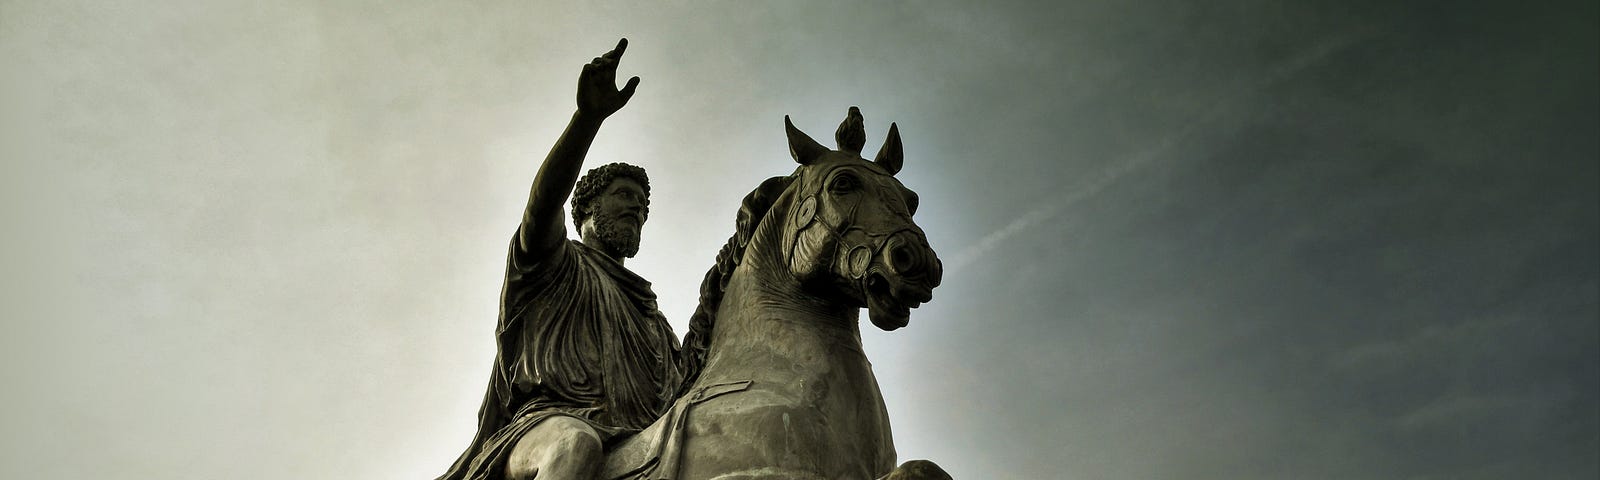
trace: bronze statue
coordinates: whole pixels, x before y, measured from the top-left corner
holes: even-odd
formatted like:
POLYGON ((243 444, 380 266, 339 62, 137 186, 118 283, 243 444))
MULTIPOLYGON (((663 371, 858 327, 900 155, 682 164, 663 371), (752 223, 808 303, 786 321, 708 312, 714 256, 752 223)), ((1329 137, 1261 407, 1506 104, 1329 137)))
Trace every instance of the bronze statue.
POLYGON ((904 156, 895 124, 873 162, 860 157, 866 134, 859 110, 853 107, 836 133, 839 150, 825 148, 785 120, 790 151, 800 166, 790 175, 768 179, 742 200, 733 234, 704 279, 701 299, 682 347, 656 308, 650 284, 622 267, 636 251, 640 231, 648 212, 648 182, 641 169, 623 164, 606 165, 576 181, 577 173, 602 120, 625 105, 638 86, 637 76, 620 89, 615 88, 616 65, 627 45, 625 41, 584 67, 578 93, 578 110, 537 175, 523 219, 510 245, 497 339, 498 351, 476 438, 442 479, 849 479, 934 480, 950 478, 930 461, 911 461, 898 468, 887 413, 859 337, 859 311, 867 307, 872 324, 889 331, 908 324, 910 309, 930 300, 943 268, 913 217, 919 200, 895 178, 904 156), (567 241, 561 208, 577 181, 571 207, 583 242, 567 241))
POLYGON ((859 110, 853 107, 836 133, 839 150, 825 148, 785 120, 790 151, 800 166, 790 175, 768 179, 742 201, 734 233, 705 277, 701 302, 685 339, 688 367, 699 375, 660 421, 609 450, 603 479, 876 479, 948 479, 948 475, 930 462, 912 461, 898 469, 887 413, 859 336, 859 310, 866 307, 872 324, 889 331, 908 325, 910 310, 929 300, 942 275, 942 266, 913 217, 919 198, 894 177, 902 165, 902 149, 897 127, 891 124, 887 140, 872 162, 860 157, 865 135, 859 110))
POLYGON ((635 76, 621 90, 615 87, 616 67, 627 45, 625 38, 611 51, 585 65, 580 76, 576 113, 544 162, 534 182, 523 218, 510 244, 502 296, 494 369, 479 415, 479 429, 470 446, 441 479, 593 478, 606 441, 641 429, 656 419, 681 386, 678 339, 657 309, 650 284, 622 266, 625 259, 637 253, 640 230, 648 215, 648 180, 641 168, 619 163, 599 167, 578 180, 584 158, 603 120, 628 103, 640 80, 635 76), (567 240, 562 207, 569 195, 582 242, 567 240))

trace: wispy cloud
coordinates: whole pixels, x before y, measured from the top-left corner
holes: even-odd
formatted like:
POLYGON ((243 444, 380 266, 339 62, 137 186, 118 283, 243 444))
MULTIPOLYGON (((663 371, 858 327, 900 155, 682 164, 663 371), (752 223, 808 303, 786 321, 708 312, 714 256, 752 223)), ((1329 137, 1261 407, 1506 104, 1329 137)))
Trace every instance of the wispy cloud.
POLYGON ((1066 189, 1062 193, 1019 216, 1004 226, 955 253, 947 263, 946 268, 953 271, 961 269, 989 254, 1009 240, 1043 222, 1051 219, 1085 199, 1093 197, 1129 174, 1140 170, 1157 161, 1178 159, 1173 153, 1174 148, 1186 144, 1205 128, 1214 128, 1216 121, 1238 114, 1244 100, 1266 88, 1284 81, 1337 53, 1374 37, 1380 30, 1368 27, 1334 35, 1267 69, 1265 75, 1252 78, 1252 82, 1242 85, 1232 93, 1215 98, 1202 115, 1179 130, 1162 138, 1149 147, 1131 154, 1125 159, 1115 162, 1086 181, 1066 189))

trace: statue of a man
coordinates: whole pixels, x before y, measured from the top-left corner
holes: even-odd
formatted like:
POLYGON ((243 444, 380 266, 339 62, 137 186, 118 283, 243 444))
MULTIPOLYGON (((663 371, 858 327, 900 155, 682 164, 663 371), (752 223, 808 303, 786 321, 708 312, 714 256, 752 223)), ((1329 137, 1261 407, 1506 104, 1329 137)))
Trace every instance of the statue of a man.
POLYGON ((615 87, 616 68, 628 42, 624 38, 615 49, 585 65, 580 76, 575 115, 545 160, 534 181, 524 215, 509 248, 497 333, 497 356, 479 416, 479 429, 471 445, 441 479, 587 479, 596 476, 606 442, 649 426, 670 403, 683 379, 678 357, 681 344, 658 309, 650 283, 623 267, 623 261, 637 253, 641 227, 647 218, 649 185, 643 169, 620 162, 599 167, 578 179, 583 160, 603 120, 624 106, 634 93, 639 79, 633 76, 621 90, 615 87), (582 242, 567 239, 562 205, 569 197, 582 242))

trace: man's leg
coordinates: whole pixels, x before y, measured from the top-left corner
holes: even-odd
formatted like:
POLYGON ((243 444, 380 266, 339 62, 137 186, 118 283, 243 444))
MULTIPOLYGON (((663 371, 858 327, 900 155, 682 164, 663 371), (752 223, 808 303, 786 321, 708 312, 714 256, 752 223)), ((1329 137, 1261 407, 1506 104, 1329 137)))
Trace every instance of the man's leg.
POLYGON ((586 423, 573 417, 558 415, 542 421, 514 444, 507 462, 505 475, 508 480, 558 479, 590 479, 596 476, 603 461, 603 445, 598 434, 586 423))

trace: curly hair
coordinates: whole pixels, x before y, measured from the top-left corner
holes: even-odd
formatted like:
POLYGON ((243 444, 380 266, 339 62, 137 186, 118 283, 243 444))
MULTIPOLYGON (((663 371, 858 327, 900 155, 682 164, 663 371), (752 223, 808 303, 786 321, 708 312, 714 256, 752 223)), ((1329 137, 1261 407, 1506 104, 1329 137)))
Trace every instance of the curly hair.
POLYGON ((625 163, 618 162, 604 165, 590 170, 578 181, 571 199, 571 204, 574 226, 581 230, 583 222, 589 217, 588 205, 600 195, 617 178, 631 178, 643 188, 642 213, 648 218, 650 186, 648 178, 644 170, 640 167, 625 163))

